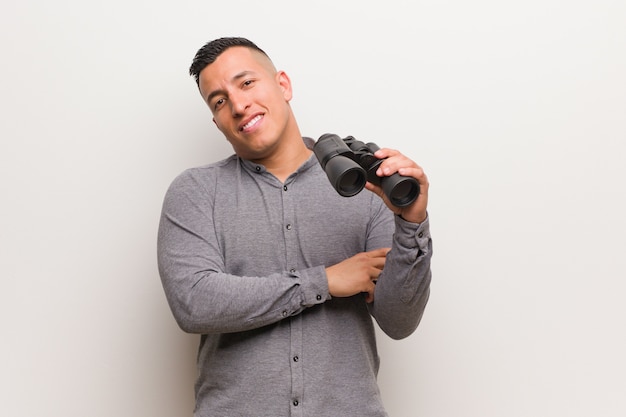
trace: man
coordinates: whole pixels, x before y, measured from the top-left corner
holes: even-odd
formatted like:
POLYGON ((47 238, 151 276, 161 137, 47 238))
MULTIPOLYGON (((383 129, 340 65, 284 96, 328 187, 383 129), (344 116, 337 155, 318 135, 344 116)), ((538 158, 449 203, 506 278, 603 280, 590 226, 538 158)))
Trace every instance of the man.
POLYGON ((231 144, 236 154, 225 160, 185 171, 173 181, 165 197, 158 237, 159 268, 166 296, 177 322, 184 331, 201 334, 196 387, 195 417, 284 416, 386 416, 376 381, 379 363, 372 316, 386 334, 395 339, 405 338, 417 328, 429 296, 431 243, 427 214, 428 178, 417 164, 395 150, 383 149, 374 154, 383 161, 377 174, 384 177, 395 173, 416 178, 421 190, 417 200, 407 208, 390 205, 380 188, 368 183, 368 191, 349 198, 338 196, 312 152, 313 140, 302 137, 291 108, 292 84, 285 71, 277 71, 268 56, 252 42, 243 38, 221 38, 205 44, 197 53, 190 68, 202 97, 211 110, 214 123, 231 144))

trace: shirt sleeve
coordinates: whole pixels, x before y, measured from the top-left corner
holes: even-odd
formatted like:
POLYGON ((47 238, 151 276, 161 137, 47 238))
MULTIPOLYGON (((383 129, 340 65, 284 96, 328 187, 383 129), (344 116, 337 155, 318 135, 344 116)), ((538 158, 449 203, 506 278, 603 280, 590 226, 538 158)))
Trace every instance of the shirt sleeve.
POLYGON ((320 266, 296 271, 285 271, 257 277, 243 277, 225 273, 223 255, 218 241, 212 216, 211 194, 191 175, 183 173, 172 183, 165 196, 159 226, 157 242, 158 267, 168 303, 179 326, 186 332, 207 334, 235 332, 249 330, 277 322, 287 317, 298 314, 307 308, 324 302, 330 297, 324 268, 320 266))
POLYGON ((394 216, 395 224, 395 232, 393 236, 392 247, 386 258, 385 266, 377 282, 375 293, 374 302, 369 305, 370 312, 384 332, 393 339, 403 339, 414 332, 421 320, 430 294, 432 245, 428 218, 423 222, 419 224, 407 222, 399 216, 394 216))

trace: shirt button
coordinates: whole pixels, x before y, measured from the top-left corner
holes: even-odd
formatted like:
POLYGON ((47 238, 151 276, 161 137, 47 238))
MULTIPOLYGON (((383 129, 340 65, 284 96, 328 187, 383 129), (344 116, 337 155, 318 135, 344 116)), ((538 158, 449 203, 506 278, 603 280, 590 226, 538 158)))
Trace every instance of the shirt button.
POLYGON ((282 313, 283 318, 284 317, 287 317, 288 315, 288 313, 285 309, 282 313))
POLYGON ((287 191, 288 189, 288 188, 286 185, 283 187, 284 191, 287 191))
POLYGON ((294 362, 298 362, 299 361, 299 357, 298 356, 294 356, 293 359, 294 362))
POLYGON ((255 168, 257 172, 260 172, 261 171, 261 167, 260 166, 256 166, 255 168))
POLYGON ((322 300, 322 296, 318 294, 316 297, 316 298, 318 301, 322 300))
POLYGON ((418 235, 419 238, 422 238, 423 236, 423 232, 420 232, 418 235))
POLYGON ((287 224, 286 227, 287 230, 291 230, 292 229, 292 225, 291 224, 287 224))
POLYGON ((292 274, 294 274, 296 271, 293 267, 289 272, 292 274))
POLYGON ((294 400, 293 403, 294 406, 298 406, 299 404, 298 400, 294 400))

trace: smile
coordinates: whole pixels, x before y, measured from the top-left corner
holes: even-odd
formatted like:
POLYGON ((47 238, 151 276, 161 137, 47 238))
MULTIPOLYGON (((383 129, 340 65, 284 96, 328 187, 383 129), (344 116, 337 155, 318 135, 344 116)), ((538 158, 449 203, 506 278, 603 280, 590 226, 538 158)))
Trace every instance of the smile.
POLYGON ((249 122, 242 126, 240 130, 242 131, 250 128, 256 124, 257 122, 261 120, 263 116, 262 115, 258 115, 249 121, 249 122))

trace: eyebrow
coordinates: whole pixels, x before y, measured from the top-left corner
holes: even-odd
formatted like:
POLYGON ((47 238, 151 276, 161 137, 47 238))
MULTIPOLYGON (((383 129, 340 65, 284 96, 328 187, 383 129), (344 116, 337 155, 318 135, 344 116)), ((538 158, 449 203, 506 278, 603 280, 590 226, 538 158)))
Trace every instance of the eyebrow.
MULTIPOLYGON (((231 80, 233 82, 245 77, 251 74, 254 74, 254 72, 249 70, 245 70, 241 72, 234 75, 231 80)), ((206 98, 206 101, 208 105, 212 99, 216 96, 222 94, 226 93, 225 92, 224 90, 215 90, 211 92, 210 92, 206 98)))

